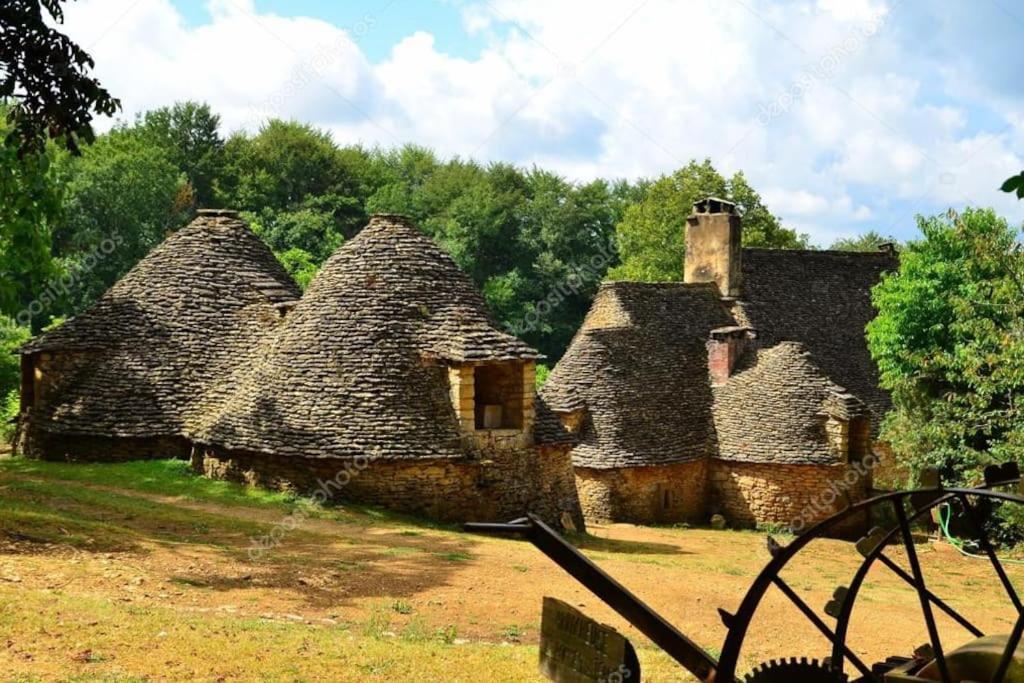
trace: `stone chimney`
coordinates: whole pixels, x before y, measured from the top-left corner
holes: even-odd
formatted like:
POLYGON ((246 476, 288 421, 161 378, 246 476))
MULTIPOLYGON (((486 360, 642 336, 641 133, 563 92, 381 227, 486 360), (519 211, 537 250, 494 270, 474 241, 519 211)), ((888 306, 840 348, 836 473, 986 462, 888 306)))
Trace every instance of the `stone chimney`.
POLYGON ((722 297, 739 297, 741 293, 741 249, 742 229, 740 217, 733 203, 721 199, 707 198, 694 203, 693 213, 686 221, 684 283, 717 283, 722 297))
POLYGON ((756 338, 756 331, 749 327, 737 326, 728 326, 711 330, 707 346, 709 375, 712 386, 721 386, 727 382, 737 362, 746 350, 748 340, 756 338))

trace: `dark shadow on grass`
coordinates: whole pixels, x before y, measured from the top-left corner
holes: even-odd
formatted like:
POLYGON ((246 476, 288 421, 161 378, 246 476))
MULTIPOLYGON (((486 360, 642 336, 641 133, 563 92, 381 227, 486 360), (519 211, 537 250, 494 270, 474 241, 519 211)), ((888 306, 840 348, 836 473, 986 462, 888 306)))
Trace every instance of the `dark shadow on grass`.
POLYGON ((570 542, 579 549, 585 551, 595 551, 628 554, 659 555, 680 555, 693 554, 684 550, 675 545, 663 543, 643 542, 598 537, 586 534, 578 534, 570 537, 570 542))

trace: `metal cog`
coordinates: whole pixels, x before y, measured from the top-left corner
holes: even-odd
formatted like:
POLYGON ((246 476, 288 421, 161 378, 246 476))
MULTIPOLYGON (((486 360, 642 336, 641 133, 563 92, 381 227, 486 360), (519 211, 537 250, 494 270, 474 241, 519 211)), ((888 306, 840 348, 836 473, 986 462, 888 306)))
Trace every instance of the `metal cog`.
POLYGON ((816 660, 804 658, 791 658, 787 660, 773 660, 761 664, 748 674, 745 678, 745 683, 848 683, 848 676, 844 673, 834 671, 816 660))

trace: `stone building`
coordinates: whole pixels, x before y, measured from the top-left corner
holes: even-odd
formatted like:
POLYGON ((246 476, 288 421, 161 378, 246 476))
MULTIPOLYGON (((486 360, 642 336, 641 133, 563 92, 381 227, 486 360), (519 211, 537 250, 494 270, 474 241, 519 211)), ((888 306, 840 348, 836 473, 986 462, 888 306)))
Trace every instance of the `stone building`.
POLYGON ((196 469, 211 476, 328 495, 448 520, 506 520, 530 510, 554 521, 583 526, 569 453, 576 438, 534 393, 537 351, 499 329, 486 312, 482 297, 448 255, 404 218, 380 215, 332 256, 303 297, 268 250, 233 213, 206 212, 150 255, 89 311, 24 348, 27 371, 43 369, 47 389, 38 393, 29 381, 21 431, 22 450, 40 457, 96 459, 188 455, 196 469))
POLYGON ((17 440, 18 450, 28 455, 58 459, 118 460, 152 456, 188 457, 191 449, 186 426, 205 410, 219 389, 218 382, 236 365, 239 354, 256 345, 265 333, 278 325, 288 307, 301 297, 298 288, 267 247, 232 212, 202 211, 197 219, 152 251, 87 311, 29 342, 21 351, 22 379, 22 407, 17 440))
POLYGON ((864 496, 871 486, 870 461, 877 424, 889 404, 866 346, 864 328, 873 316, 869 289, 897 262, 893 252, 864 253, 743 249, 741 220, 732 203, 711 199, 699 202, 688 221, 683 283, 609 282, 602 286, 584 323, 545 386, 541 395, 580 439, 572 454, 578 492, 587 522, 626 521, 638 523, 700 521, 721 513, 734 525, 783 525, 801 528, 864 496))

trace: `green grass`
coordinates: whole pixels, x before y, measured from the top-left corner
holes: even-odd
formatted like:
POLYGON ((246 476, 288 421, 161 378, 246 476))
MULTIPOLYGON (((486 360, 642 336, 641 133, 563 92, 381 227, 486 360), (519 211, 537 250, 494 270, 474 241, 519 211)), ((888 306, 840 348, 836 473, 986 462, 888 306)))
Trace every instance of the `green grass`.
POLYGON ((50 481, 67 481, 129 489, 152 494, 181 497, 187 500, 226 504, 236 506, 271 507, 291 510, 306 502, 292 493, 278 492, 205 478, 192 472, 187 462, 176 460, 156 460, 121 463, 58 463, 19 458, 0 460, 0 472, 32 477, 43 477, 50 481))

